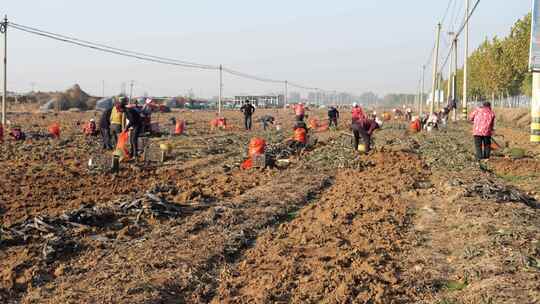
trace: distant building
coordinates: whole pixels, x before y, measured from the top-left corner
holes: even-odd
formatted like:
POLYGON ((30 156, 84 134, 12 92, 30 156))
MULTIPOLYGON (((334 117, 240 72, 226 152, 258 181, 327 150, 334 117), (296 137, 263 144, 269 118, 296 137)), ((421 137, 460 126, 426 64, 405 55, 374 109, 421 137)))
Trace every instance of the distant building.
POLYGON ((234 101, 235 105, 239 105, 248 100, 257 107, 265 108, 278 107, 282 107, 284 104, 284 95, 265 95, 261 96, 235 96, 234 101))
POLYGON ((288 102, 291 103, 297 103, 301 102, 301 94, 298 92, 291 92, 289 95, 288 102))

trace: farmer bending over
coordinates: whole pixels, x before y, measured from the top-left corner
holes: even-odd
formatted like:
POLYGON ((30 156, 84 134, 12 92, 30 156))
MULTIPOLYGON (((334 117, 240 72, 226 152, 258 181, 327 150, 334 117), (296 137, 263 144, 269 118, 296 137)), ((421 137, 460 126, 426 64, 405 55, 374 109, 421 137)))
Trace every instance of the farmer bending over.
POLYGON ((365 146, 365 153, 369 152, 371 147, 371 137, 374 131, 382 126, 382 121, 378 120, 374 120, 365 118, 364 119, 354 120, 351 127, 353 132, 354 140, 354 150, 358 149, 360 137, 362 137, 362 140, 365 146))
POLYGON ((275 118, 273 116, 267 115, 263 115, 259 120, 262 124, 264 131, 265 129, 266 131, 270 124, 274 125, 275 118))

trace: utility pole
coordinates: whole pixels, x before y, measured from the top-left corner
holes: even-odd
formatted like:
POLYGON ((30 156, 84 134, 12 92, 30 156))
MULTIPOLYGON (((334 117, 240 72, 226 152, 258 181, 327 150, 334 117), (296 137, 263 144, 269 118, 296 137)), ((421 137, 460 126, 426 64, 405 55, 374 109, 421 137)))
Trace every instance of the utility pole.
POLYGON ((105 95, 105 80, 102 80, 102 96, 104 99, 105 95))
POLYGON ((219 67, 219 87, 218 106, 218 116, 221 117, 222 111, 222 96, 223 86, 222 77, 222 73, 223 69, 221 64, 219 67))
POLYGON ((434 112, 435 104, 435 98, 437 86, 438 64, 438 52, 439 54, 440 39, 441 25, 439 22, 437 25, 436 41, 436 45, 433 59, 433 63, 432 84, 432 99, 430 107, 430 114, 434 112))
POLYGON ((532 73, 532 97, 530 105, 531 124, 530 129, 530 143, 540 143, 540 71, 538 61, 539 44, 536 42, 540 36, 537 25, 539 20, 540 10, 540 2, 536 0, 537 1, 533 1, 532 13, 531 32, 530 54, 529 61, 529 68, 532 73))
POLYGON ((287 98, 288 90, 288 82, 287 80, 283 83, 285 84, 284 91, 284 109, 286 109, 288 101, 288 96, 287 98))
POLYGON ((30 83, 31 87, 31 92, 32 94, 35 90, 35 87, 36 83, 34 82, 32 82, 30 83))
MULTIPOLYGON (((452 55, 453 53, 454 44, 454 40, 452 40, 452 44, 450 50, 450 63, 448 67, 448 71, 447 88, 447 98, 446 98, 448 102, 452 100, 452 94, 453 74, 453 61, 454 59, 452 55)), ((454 32, 448 32, 449 36, 453 37, 454 36, 454 32)))
POLYGON ((441 107, 442 99, 444 99, 444 95, 443 82, 442 70, 438 73, 437 92, 437 111, 440 111, 441 107))
POLYGON ((129 96, 130 103, 132 103, 133 93, 134 82, 132 79, 130 82, 130 98, 129 96))
POLYGON ((465 16, 466 20, 465 29, 465 46, 464 44, 465 52, 464 58, 463 77, 463 92, 462 109, 463 119, 466 120, 468 115, 467 111, 468 103, 467 84, 468 80, 468 66, 469 44, 469 22, 468 18, 470 9, 470 0, 465 0, 466 11, 465 16))
POLYGON ((457 122, 457 70, 458 62, 457 64, 458 58, 458 40, 457 35, 454 35, 453 44, 453 63, 452 67, 451 67, 453 71, 452 76, 452 100, 453 100, 456 107, 453 111, 453 120, 457 122))
POLYGON ((424 96, 425 90, 424 92, 425 82, 425 74, 426 66, 424 65, 422 65, 422 71, 421 88, 420 99, 419 110, 419 114, 422 115, 423 115, 424 100, 424 96))
POLYGON ((2 107, 2 125, 5 126, 6 122, 6 113, 7 91, 7 31, 8 23, 7 14, 4 18, 4 22, 0 24, 0 32, 4 34, 4 52, 3 67, 4 65, 3 72, 3 86, 2 107))

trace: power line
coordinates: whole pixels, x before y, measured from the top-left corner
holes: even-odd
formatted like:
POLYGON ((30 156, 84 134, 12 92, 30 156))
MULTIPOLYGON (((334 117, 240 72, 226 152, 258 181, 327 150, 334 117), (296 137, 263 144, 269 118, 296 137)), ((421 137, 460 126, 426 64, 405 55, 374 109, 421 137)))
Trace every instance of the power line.
POLYGON ((443 13, 443 18, 441 20, 441 24, 444 24, 445 21, 447 16, 448 16, 449 10, 451 5, 453 1, 454 0, 449 0, 449 1, 444 14, 443 13))
POLYGON ((17 27, 21 30, 24 29, 45 34, 54 36, 69 40, 76 41, 87 45, 91 45, 112 50, 116 51, 135 55, 140 56, 147 57, 159 60, 175 62, 180 64, 184 64, 188 66, 198 67, 210 69, 217 69, 217 66, 202 64, 191 62, 174 59, 157 56, 152 55, 134 51, 118 48, 103 44, 80 39, 60 34, 42 30, 36 28, 18 24, 11 22, 9 24, 12 26, 17 27))
POLYGON ((283 81, 267 78, 257 76, 237 71, 224 67, 223 66, 223 71, 236 76, 245 78, 259 81, 263 82, 274 83, 283 83, 286 81, 283 81))
MULTIPOLYGON (((456 32, 455 37, 455 39, 457 39, 463 31, 466 25, 469 21, 471 17, 474 13, 478 6, 480 2, 480 0, 477 0, 477 1, 470 12, 467 16, 460 28, 458 32, 456 32)), ((451 48, 446 57, 446 58, 441 66, 441 70, 444 69, 451 55, 452 51, 451 48)))
MULTIPOLYGON (((37 28, 10 22, 9 21, 9 26, 17 30, 42 37, 59 41, 86 48, 121 56, 127 57, 150 62, 190 68, 193 68, 207 70, 219 70, 219 65, 209 65, 174 59, 137 52, 119 48, 100 43, 97 43, 77 38, 42 30, 37 28)), ((262 77, 234 70, 229 68, 223 67, 223 71, 235 76, 267 83, 285 83, 285 81, 262 77)), ((292 83, 292 87, 304 88, 310 90, 316 90, 318 89, 292 83)))
POLYGON ((115 50, 79 42, 49 34, 38 31, 23 28, 16 25, 10 24, 12 28, 32 34, 72 44, 79 46, 96 50, 117 55, 121 56, 128 57, 151 62, 171 65, 192 68, 196 68, 210 70, 216 70, 213 68, 202 66, 198 66, 180 63, 174 61, 157 59, 152 58, 139 55, 130 54, 125 52, 115 50))

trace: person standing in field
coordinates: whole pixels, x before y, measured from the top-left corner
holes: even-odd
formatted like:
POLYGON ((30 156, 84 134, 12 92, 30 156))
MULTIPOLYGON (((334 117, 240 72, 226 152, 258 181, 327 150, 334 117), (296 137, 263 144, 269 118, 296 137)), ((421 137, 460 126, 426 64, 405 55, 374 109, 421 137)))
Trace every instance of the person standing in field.
POLYGON ((352 119, 353 123, 358 120, 361 120, 366 119, 365 113, 364 112, 362 108, 355 102, 353 105, 351 112, 352 116, 352 119))
POLYGON ((305 107, 303 103, 301 102, 294 106, 294 110, 296 118, 296 121, 303 121, 305 116, 305 107))
POLYGON ((123 102, 121 105, 122 112, 125 112, 126 116, 129 121, 124 130, 126 133, 131 127, 132 129, 130 136, 130 157, 135 158, 137 157, 138 149, 138 139, 140 135, 143 131, 144 124, 143 119, 137 110, 133 108, 127 108, 127 102, 123 102))
POLYGON ((469 116, 469 120, 473 122, 473 132, 476 155, 477 160, 489 159, 491 152, 491 138, 493 133, 495 121, 495 114, 491 108, 491 102, 484 102, 481 107, 474 110, 469 116))
POLYGON ((339 112, 336 107, 332 106, 329 106, 328 115, 329 123, 329 127, 335 126, 337 128, 338 126, 339 112))
POLYGON ((112 137, 113 142, 112 143, 113 146, 116 146, 119 134, 122 132, 122 124, 124 116, 122 110, 122 104, 127 102, 127 97, 120 96, 115 102, 111 111, 110 118, 109 117, 110 123, 110 130, 112 137))
POLYGON ((104 111, 101 116, 99 122, 99 126, 100 132, 102 139, 102 148, 106 150, 112 150, 113 148, 111 141, 111 137, 110 130, 111 122, 110 120, 112 111, 114 107, 114 106, 104 111))
POLYGON ((245 129, 247 130, 251 130, 252 126, 252 116, 255 111, 255 107, 251 104, 249 100, 246 100, 244 104, 240 109, 241 113, 242 111, 244 115, 244 119, 245 129))

